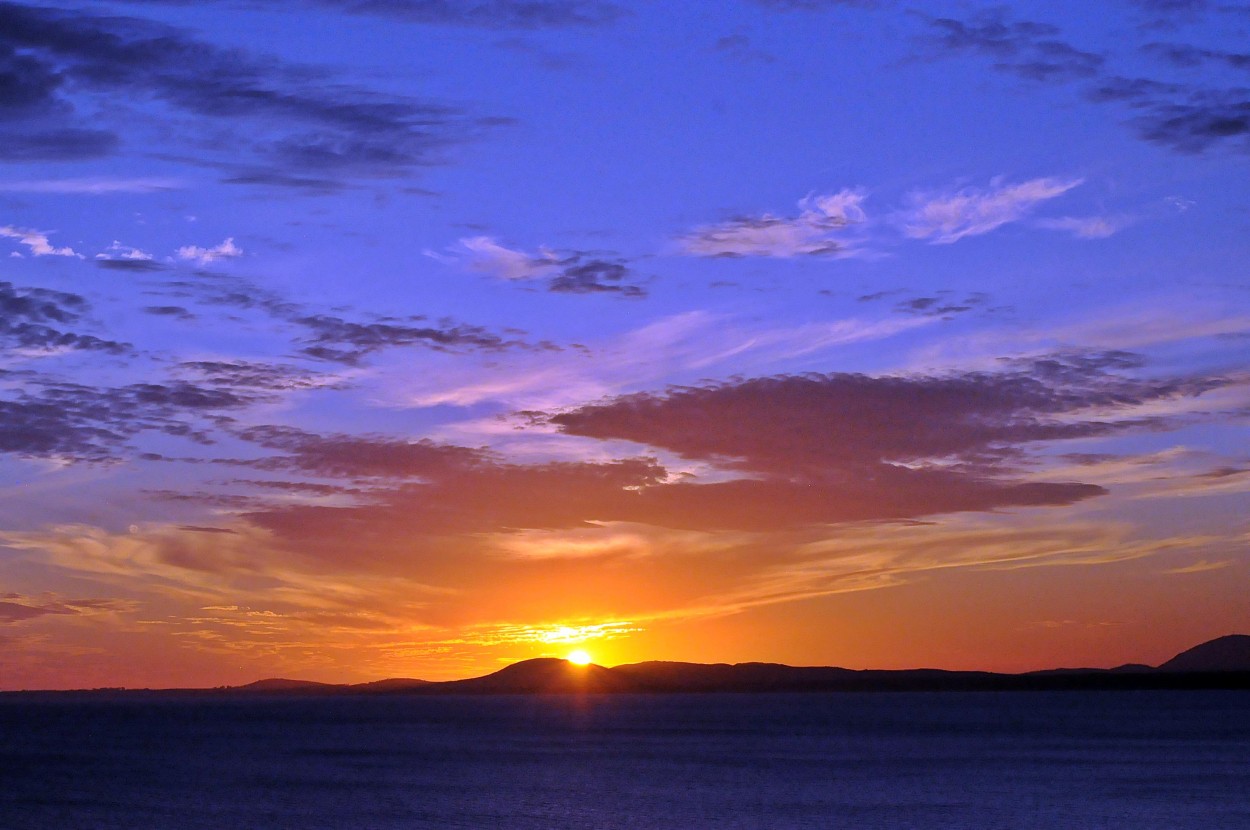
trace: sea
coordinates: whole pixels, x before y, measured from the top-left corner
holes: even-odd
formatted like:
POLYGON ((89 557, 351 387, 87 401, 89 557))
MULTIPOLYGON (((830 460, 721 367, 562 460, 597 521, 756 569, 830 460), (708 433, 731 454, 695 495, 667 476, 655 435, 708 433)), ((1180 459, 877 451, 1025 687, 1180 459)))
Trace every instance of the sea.
POLYGON ((1243 830, 1250 828, 1250 691, 1115 692, 889 693, 435 697, 427 696, 185 696, 150 694, 83 696, 0 695, 0 828, 7 830, 318 830, 397 830, 401 828, 626 828, 633 830, 696 828, 968 828, 1243 830))

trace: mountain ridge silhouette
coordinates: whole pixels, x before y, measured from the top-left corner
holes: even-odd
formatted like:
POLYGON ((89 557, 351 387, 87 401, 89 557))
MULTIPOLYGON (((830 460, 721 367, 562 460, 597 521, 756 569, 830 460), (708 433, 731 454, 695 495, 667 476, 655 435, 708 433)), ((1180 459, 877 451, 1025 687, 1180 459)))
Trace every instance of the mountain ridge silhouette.
POLYGON ((673 661, 649 661, 615 666, 579 665, 560 658, 542 657, 517 662, 482 676, 449 681, 391 678, 355 684, 338 684, 271 677, 243 685, 201 689, 130 690, 114 688, 93 691, 99 693, 154 691, 222 695, 459 695, 721 693, 925 691, 1035 691, 1161 689, 1250 689, 1250 635, 1232 634, 1208 641, 1181 652, 1157 667, 1131 663, 1111 668, 1056 668, 1016 674, 926 668, 901 670, 852 669, 826 666, 793 666, 769 662, 723 663, 697 663, 673 661))

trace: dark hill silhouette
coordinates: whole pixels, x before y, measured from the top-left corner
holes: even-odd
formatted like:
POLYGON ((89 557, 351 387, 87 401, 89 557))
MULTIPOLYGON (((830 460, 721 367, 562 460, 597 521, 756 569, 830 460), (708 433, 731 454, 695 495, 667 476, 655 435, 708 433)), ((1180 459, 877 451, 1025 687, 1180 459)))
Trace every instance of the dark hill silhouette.
MULTIPOLYGON (((1061 668, 1018 674, 930 669, 902 670, 856 670, 834 667, 797 667, 772 663, 710 664, 652 661, 607 668, 596 665, 577 665, 559 658, 540 658, 522 661, 481 677, 441 682, 395 678, 351 685, 271 678, 242 686, 201 689, 163 690, 167 694, 373 695, 384 694, 441 695, 671 693, 715 693, 931 691, 1105 690, 1126 689, 1250 689, 1250 635, 1227 635, 1188 649, 1156 668, 1132 663, 1109 669, 1061 668)), ((81 690, 72 694, 143 694, 153 690, 81 690)))
POLYGON ((526 660, 482 677, 456 681, 427 683, 414 687, 397 684, 391 691, 427 694, 642 693, 890 691, 932 691, 1199 688, 1250 688, 1250 661, 1195 662, 1192 669, 1168 667, 1186 654, 1219 655, 1241 654, 1228 644, 1250 644, 1250 637, 1236 635, 1217 639, 1182 654, 1159 669, 1139 664, 1128 664, 1109 669, 1058 669, 1014 675, 985 672, 930 669, 902 670, 856 670, 834 667, 797 667, 772 663, 710 664, 652 661, 607 668, 595 665, 578 666, 557 658, 526 660))
POLYGON ((368 692, 383 692, 406 691, 431 683, 431 681, 409 678, 389 678, 380 680, 350 685, 352 691, 368 692))
POLYGON ((230 687, 231 691, 248 692, 282 692, 323 691, 346 688, 341 684, 335 684, 280 678, 266 678, 242 686, 230 687))
POLYGON ((612 671, 629 677, 642 690, 673 692, 785 692, 929 688, 977 688, 995 675, 983 672, 957 672, 929 669, 898 671, 856 670, 834 667, 797 667, 772 663, 706 664, 654 661, 615 667, 612 671))
POLYGON ((599 665, 578 665, 559 658, 537 658, 510 665, 496 672, 482 677, 429 684, 409 691, 458 694, 588 693, 630 692, 642 690, 628 678, 599 665))
POLYGON ((1159 671, 1170 672, 1250 672, 1250 635, 1227 635, 1198 645, 1179 654, 1159 667, 1159 671))

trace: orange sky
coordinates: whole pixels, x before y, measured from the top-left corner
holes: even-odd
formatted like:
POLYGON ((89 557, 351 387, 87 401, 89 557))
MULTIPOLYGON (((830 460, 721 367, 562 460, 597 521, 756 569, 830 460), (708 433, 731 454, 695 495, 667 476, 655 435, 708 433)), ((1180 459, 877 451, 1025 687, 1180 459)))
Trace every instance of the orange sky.
POLYGON ((714 4, 565 0, 426 3, 16 0, 0 3, 0 689, 241 684, 273 675, 334 682, 479 676, 512 661, 585 649, 604 665, 655 659, 1007 671, 1161 661, 1208 638, 1250 631, 1250 244, 1246 65, 1250 18, 1226 3, 931 2, 921 12, 886 2, 735 0, 714 4))

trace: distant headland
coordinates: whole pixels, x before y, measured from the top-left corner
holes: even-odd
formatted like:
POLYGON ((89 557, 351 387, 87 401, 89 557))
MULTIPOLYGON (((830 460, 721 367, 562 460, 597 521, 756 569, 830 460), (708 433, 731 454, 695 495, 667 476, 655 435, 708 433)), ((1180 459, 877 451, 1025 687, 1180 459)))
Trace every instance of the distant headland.
POLYGON ((1226 635, 1189 649, 1156 667, 1133 663, 1109 669, 1059 668, 1018 674, 930 669, 896 670, 857 670, 834 667, 798 667, 773 663, 710 664, 655 661, 609 667, 578 664, 561 658, 539 658, 522 661, 481 677, 439 682, 405 678, 394 678, 358 684, 331 684, 279 678, 266 679, 245 685, 202 689, 135 690, 117 689, 83 690, 75 692, 35 692, 39 694, 127 694, 147 692, 211 695, 397 695, 620 694, 934 691, 1020 691, 1198 689, 1250 689, 1250 635, 1226 635))

